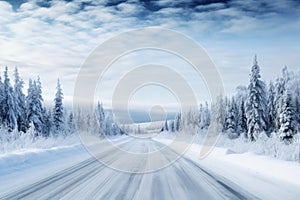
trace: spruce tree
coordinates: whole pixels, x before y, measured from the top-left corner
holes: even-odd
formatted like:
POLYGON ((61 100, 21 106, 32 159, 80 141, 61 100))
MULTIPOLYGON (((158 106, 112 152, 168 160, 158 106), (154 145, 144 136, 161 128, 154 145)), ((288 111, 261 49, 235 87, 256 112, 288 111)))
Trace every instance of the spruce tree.
POLYGON ((266 105, 266 96, 265 85, 263 81, 261 79, 259 66, 257 62, 257 58, 255 55, 254 62, 254 63, 251 70, 250 78, 250 82, 248 88, 248 94, 246 108, 247 117, 248 137, 251 141, 255 141, 258 136, 261 132, 266 130, 267 126, 266 125, 266 119, 265 115, 266 105))
POLYGON ((101 104, 98 100, 96 115, 98 120, 99 126, 101 132, 104 132, 105 126, 105 114, 104 109, 102 103, 101 104))
POLYGON ((290 93, 288 92, 290 91, 286 91, 283 97, 283 102, 281 111, 283 111, 280 114, 280 128, 279 130, 280 134, 280 138, 284 140, 288 140, 292 139, 294 134, 295 134, 296 129, 295 118, 295 113, 294 107, 292 103, 292 98, 290 93))
POLYGON ((56 90, 57 89, 54 101, 54 105, 52 117, 53 119, 53 134, 55 135, 62 134, 63 136, 64 132, 64 120, 65 122, 64 113, 64 109, 62 99, 63 101, 63 95, 59 79, 58 78, 56 90))
POLYGON ((222 96, 218 96, 215 104, 212 105, 211 120, 215 121, 212 124, 217 127, 212 127, 217 130, 216 131, 220 132, 225 130, 225 126, 226 108, 226 104, 224 98, 222 96))
POLYGON ((171 132, 175 132, 175 125, 174 120, 171 120, 169 123, 169 129, 171 132))
POLYGON ((18 129, 18 131, 26 132, 27 126, 26 113, 25 96, 22 90, 24 82, 23 81, 20 77, 17 68, 15 68, 14 77, 15 75, 14 92, 16 103, 16 108, 15 106, 16 112, 16 117, 18 129))
POLYGON ((200 116, 201 120, 200 118, 200 129, 205 129, 209 127, 211 118, 210 113, 208 106, 208 104, 209 103, 205 102, 205 107, 202 107, 202 112, 200 116))
POLYGON ((16 103, 14 94, 12 86, 10 84, 10 80, 8 76, 8 70, 7 65, 4 72, 4 82, 3 101, 3 108, 2 112, 5 126, 8 128, 8 131, 13 131, 15 128, 17 124, 16 115, 16 103))
POLYGON ((4 117, 3 113, 5 112, 3 112, 5 108, 4 89, 4 84, 3 84, 1 76, 0 77, 0 112, 1 110, 0 115, 0 125, 3 125, 4 123, 4 117))
POLYGON ((32 81, 30 78, 29 83, 28 94, 26 98, 26 102, 27 120, 28 124, 33 124, 34 126, 35 134, 38 135, 42 135, 43 128, 44 124, 42 112, 43 111, 42 102, 43 100, 41 92, 41 84, 39 78, 38 80, 38 84, 36 81, 32 81))
POLYGON ((76 130, 75 127, 74 117, 72 111, 69 115, 67 123, 68 131, 69 134, 74 134, 76 130))
POLYGON ((175 117, 175 131, 181 131, 182 129, 182 124, 181 113, 178 113, 175 117))
POLYGON ((267 108, 267 114, 268 128, 268 132, 270 133, 275 130, 276 126, 276 112, 275 95, 275 90, 274 86, 272 82, 270 82, 268 91, 267 108))
POLYGON ((169 131, 168 121, 166 119, 165 121, 163 131, 169 131))
MULTIPOLYGON (((245 104, 243 98, 242 100, 239 107, 238 111, 237 128, 237 132, 239 135, 244 134, 248 133, 247 132, 247 120, 245 110, 245 104)), ((245 136, 247 136, 246 134, 245 136)))
POLYGON ((280 114, 284 111, 282 111, 284 100, 284 96, 288 86, 288 84, 290 80, 290 76, 286 65, 282 70, 282 75, 281 77, 277 79, 276 84, 276 89, 275 87, 276 93, 275 98, 276 116, 275 122, 276 130, 278 132, 281 126, 280 119, 280 114))
POLYGON ((227 101, 226 117, 225 120, 225 131, 227 134, 229 138, 234 138, 238 137, 237 128, 237 109, 236 104, 234 99, 233 97, 231 101, 227 101))

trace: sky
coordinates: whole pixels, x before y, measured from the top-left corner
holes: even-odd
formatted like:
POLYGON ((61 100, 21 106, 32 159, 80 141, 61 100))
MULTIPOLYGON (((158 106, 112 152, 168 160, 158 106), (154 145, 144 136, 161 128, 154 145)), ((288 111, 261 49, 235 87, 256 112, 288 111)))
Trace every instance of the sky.
MULTIPOLYGON (((8 66, 10 73, 17 66, 26 84, 29 78, 34 78, 39 75, 42 81, 45 104, 51 104, 54 97, 57 77, 61 81, 66 104, 72 104, 74 86, 80 67, 95 48, 103 42, 125 31, 148 27, 161 27, 177 31, 186 35, 202 46, 215 64, 222 78, 226 93, 232 95, 238 85, 247 85, 249 78, 249 74, 254 55, 257 54, 262 76, 265 81, 276 78, 280 73, 281 68, 286 65, 292 70, 297 71, 300 67, 300 2, 296 0, 189 0, 176 1, 170 0, 70 0, 63 1, 53 0, 44 1, 38 0, 22 0, 0 1, 0 65, 4 71, 4 66, 8 66)), ((172 56, 157 52, 141 52, 122 58, 116 65, 116 69, 107 72, 105 82, 95 93, 95 98, 101 100, 108 108, 113 85, 118 81, 123 71, 117 67, 139 65, 148 59, 172 66, 185 65, 172 56)), ((131 99, 135 105, 156 104, 160 103, 171 105, 177 102, 176 97, 160 89, 148 87, 134 94, 131 99), (152 94, 150 98, 145 94, 152 94)), ((199 101, 205 101, 209 97, 203 81, 183 70, 182 72, 195 90, 199 101)), ((28 90, 26 85, 24 91, 28 90)))

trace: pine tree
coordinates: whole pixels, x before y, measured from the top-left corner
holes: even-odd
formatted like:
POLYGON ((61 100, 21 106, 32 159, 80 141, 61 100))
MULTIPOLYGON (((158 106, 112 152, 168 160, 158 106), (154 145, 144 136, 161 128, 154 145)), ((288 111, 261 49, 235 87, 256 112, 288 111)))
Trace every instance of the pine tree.
POLYGON ((97 106, 96 115, 98 120, 99 126, 101 132, 104 132, 105 126, 105 114, 104 109, 102 103, 100 105, 99 100, 97 106))
POLYGON ((0 125, 3 125, 4 123, 4 117, 3 112, 5 108, 4 89, 4 84, 3 84, 1 76, 0 77, 0 112, 1 110, 0 115, 0 125))
POLYGON ((182 124, 181 113, 180 113, 176 115, 175 118, 175 131, 181 131, 182 129, 182 124))
POLYGON ((163 131, 169 131, 168 121, 166 119, 165 121, 163 131))
POLYGON ((266 105, 266 96, 265 85, 263 81, 261 81, 260 70, 260 69, 257 62, 257 58, 255 55, 254 62, 254 63, 251 70, 250 79, 250 83, 248 87, 248 95, 246 107, 247 119, 248 134, 248 138, 252 141, 255 141, 257 137, 261 132, 266 130, 266 119, 265 115, 266 105))
POLYGON ((203 110, 203 106, 200 102, 199 108, 199 112, 198 117, 199 117, 198 121, 198 125, 200 126, 200 129, 204 128, 202 126, 202 121, 203 119, 201 118, 205 118, 202 116, 204 115, 203 110))
POLYGON ((175 125, 174 120, 171 120, 169 123, 169 129, 171 132, 175 132, 175 125))
POLYGON ((213 120, 214 124, 213 122, 212 124, 217 127, 212 127, 217 131, 219 132, 224 131, 225 127, 226 107, 226 102, 222 96, 218 96, 216 101, 217 102, 212 105, 212 109, 211 120, 213 120))
POLYGON ((276 81, 276 85, 275 90, 276 88, 275 97, 276 117, 275 122, 275 130, 278 132, 281 126, 280 121, 280 115, 282 112, 283 104, 284 100, 283 98, 285 93, 287 89, 287 85, 290 79, 288 70, 286 66, 282 69, 282 77, 278 78, 276 81))
MULTIPOLYGON (((245 104, 243 99, 240 104, 238 112, 237 127, 237 132, 240 136, 241 134, 245 134, 247 133, 247 120, 245 110, 245 104)), ((244 135, 246 136, 248 135, 244 135)))
POLYGON ((200 116, 201 120, 200 118, 200 125, 199 123, 200 129, 205 129, 209 127, 211 118, 210 113, 208 106, 208 104, 209 103, 205 102, 205 107, 202 107, 202 112, 200 116))
POLYGON ((110 114, 106 114, 105 117, 105 125, 104 134, 107 135, 113 135, 113 132, 112 127, 113 123, 112 116, 110 114))
POLYGON ((32 81, 30 78, 29 83, 28 94, 26 98, 26 102, 27 120, 28 124, 33 124, 34 126, 35 134, 37 135, 41 135, 43 130, 44 123, 43 121, 43 117, 42 113, 43 109, 42 104, 43 100, 41 92, 41 84, 39 78, 38 80, 38 84, 36 81, 32 81))
POLYGON ((282 112, 280 114, 280 124, 281 124, 279 132, 280 132, 280 138, 284 140, 288 140, 292 139, 294 134, 295 134, 296 129, 295 120, 294 106, 292 104, 292 98, 290 93, 288 92, 290 91, 286 91, 283 98, 282 112))
POLYGON ((276 112, 275 95, 275 90, 274 86, 272 82, 270 82, 269 87, 268 94, 267 107, 267 111, 268 129, 269 133, 270 133, 275 130, 276 126, 276 112))
POLYGON ((300 129, 300 96, 296 96, 295 101, 295 111, 297 126, 297 130, 299 133, 300 129))
POLYGON ((227 101, 226 117, 225 120, 225 131, 227 134, 229 138, 234 138, 238 137, 237 128, 237 117, 236 119, 238 112, 237 114, 237 109, 236 104, 234 99, 233 97, 231 101, 227 101))
POLYGON ((43 108, 42 115, 42 121, 44 122, 42 128, 42 135, 45 137, 49 137, 51 135, 52 123, 52 118, 51 111, 46 109, 47 108, 43 108))
POLYGON ((58 78, 57 85, 56 89, 57 89, 54 101, 53 116, 53 122, 54 134, 56 135, 60 134, 64 134, 64 120, 65 122, 64 113, 64 109, 62 101, 63 99, 63 95, 59 79, 58 78))
POLYGON ((36 81, 34 81, 35 99, 36 98, 35 102, 37 107, 39 111, 40 116, 43 109, 43 104, 42 102, 44 101, 42 95, 42 85, 40 79, 40 77, 38 76, 36 81))
POLYGON ((84 118, 82 110, 78 107, 76 110, 76 112, 74 112, 75 126, 76 130, 82 130, 80 131, 84 130, 84 118))
POLYGON ((74 134, 76 132, 74 118, 72 111, 69 115, 67 123, 67 128, 69 129, 67 129, 69 134, 74 134))
POLYGON ((25 96, 22 90, 24 82, 23 81, 20 77, 17 68, 15 68, 14 76, 15 76, 14 92, 16 103, 16 119, 17 121, 18 131, 26 132, 27 126, 28 128, 26 117, 26 109, 25 100, 25 96))
POLYGON ((3 101, 3 108, 2 113, 4 121, 5 126, 8 128, 8 131, 13 131, 15 128, 17 124, 16 115, 16 103, 14 94, 12 86, 10 84, 10 80, 8 76, 8 70, 7 65, 4 72, 4 82, 3 101))

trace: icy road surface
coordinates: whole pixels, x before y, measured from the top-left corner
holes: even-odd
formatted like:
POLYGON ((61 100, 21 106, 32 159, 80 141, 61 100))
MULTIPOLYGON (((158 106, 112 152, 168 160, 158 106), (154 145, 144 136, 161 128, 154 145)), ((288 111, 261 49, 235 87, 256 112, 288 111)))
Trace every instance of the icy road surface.
MULTIPOLYGON (((230 181, 222 177, 204 169, 200 165, 186 157, 182 157, 171 165, 155 172, 142 174, 121 172, 110 168, 102 164, 94 158, 89 158, 73 166, 55 173, 45 178, 8 191, 10 192, 1 191, 0 195, 0 199, 152 199, 234 199, 257 199, 254 195, 247 192, 242 188, 230 181)), ((164 145, 156 141, 149 139, 137 139, 129 138, 120 143, 116 143, 120 148, 135 152, 137 151, 145 153, 161 149, 164 145)), ((134 170, 147 165, 148 160, 143 159, 137 162, 129 160, 126 161, 134 170)), ((119 162, 120 158, 117 152, 110 152, 107 155, 112 162, 119 162)), ((169 149, 169 155, 176 154, 173 150, 169 149)))

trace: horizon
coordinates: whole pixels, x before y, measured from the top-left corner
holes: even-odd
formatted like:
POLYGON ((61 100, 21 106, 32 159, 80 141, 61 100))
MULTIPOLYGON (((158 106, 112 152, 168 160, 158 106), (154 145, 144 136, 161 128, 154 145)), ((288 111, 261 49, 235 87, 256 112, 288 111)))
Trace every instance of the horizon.
MULTIPOLYGON (((281 75, 283 67, 287 67, 289 72, 299 73, 300 70, 292 70, 289 66, 285 65, 273 74, 273 78, 266 80, 264 77, 263 68, 260 64, 259 55, 258 56, 258 64, 260 68, 261 72, 261 79, 265 82, 267 86, 270 81, 274 82, 281 75)), ((49 89, 49 86, 45 88, 44 82, 41 75, 37 74, 24 80, 22 72, 21 74, 18 66, 18 70, 21 78, 24 82, 23 89, 24 94, 27 95, 29 79, 35 80, 39 77, 42 84, 42 90, 43 98, 45 93, 50 94, 44 91, 49 89)), ((64 96, 64 101, 63 101, 65 105, 68 109, 72 109, 73 103, 73 96, 67 96, 67 100, 65 97, 65 91, 63 83, 63 78, 58 77, 54 80, 60 79, 62 89, 64 96)), ((44 99, 44 105, 47 107, 53 106, 56 89, 56 81, 55 84, 50 87, 52 91, 52 97, 47 96, 44 99)), ((3 69, 0 73, 1 78, 3 81, 3 76, 4 70, 6 66, 8 67, 8 73, 11 85, 13 86, 14 82, 14 75, 13 75, 15 67, 11 69, 8 65, 3 65, 3 69)), ((135 108, 136 111, 143 111, 153 105, 150 103, 148 104, 137 102, 133 105, 137 106, 135 108)), ((246 83, 236 85, 233 91, 229 93, 225 93, 225 96, 232 96, 236 94, 236 89, 240 86, 248 86, 249 78, 249 74, 248 79, 244 81, 246 83)), ((107 110, 113 109, 109 106, 107 106, 107 100, 96 99, 97 91, 95 93, 95 104, 98 102, 102 103, 107 110)), ((176 100, 172 102, 166 102, 170 106, 171 104, 170 110, 175 113, 178 108, 176 100)), ((198 99, 199 104, 205 104, 205 102, 210 103, 209 99, 198 99)), ((249 65, 248 74, 250 73, 251 67, 254 64, 249 65)), ((143 93, 134 98, 138 99, 143 93)), ((253 63, 253 58, 251 62, 253 63)))

